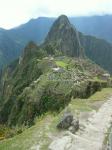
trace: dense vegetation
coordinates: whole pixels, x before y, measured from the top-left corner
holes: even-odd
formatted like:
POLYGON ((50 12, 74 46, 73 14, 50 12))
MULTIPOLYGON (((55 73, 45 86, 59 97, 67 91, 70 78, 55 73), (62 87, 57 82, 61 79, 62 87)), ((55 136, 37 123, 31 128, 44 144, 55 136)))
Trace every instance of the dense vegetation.
POLYGON ((84 98, 89 96, 99 90, 103 87, 107 87, 107 81, 94 80, 95 77, 99 77, 106 72, 105 71, 84 57, 85 56, 84 51, 81 51, 81 47, 78 33, 71 25, 67 17, 65 16, 60 16, 54 24, 49 33, 44 44, 39 47, 34 42, 30 42, 25 48, 22 56, 16 61, 7 67, 5 69, 2 73, 0 83, 0 123, 5 123, 11 126, 14 125, 32 125, 35 117, 43 114, 49 111, 58 111, 66 106, 70 101, 72 97, 77 98, 75 97, 80 97, 84 98), (69 53, 66 52, 69 48, 69 53), (62 42, 57 41, 61 40, 62 42), (70 41, 67 39, 71 39, 70 41), (56 44, 55 46, 54 41, 56 44))
MULTIPOLYGON (((14 70, 9 79, 2 79, 3 81, 3 86, 5 83, 5 87, 3 87, 3 92, 1 96, 2 97, 1 101, 3 102, 2 105, 0 114, 0 118, 1 122, 7 122, 9 126, 10 125, 17 125, 15 124, 22 125, 20 124, 30 125, 32 124, 35 117, 40 115, 48 111, 58 111, 69 103, 71 97, 80 97, 84 98, 87 97, 96 91, 101 89, 102 87, 106 87, 108 83, 101 81, 94 81, 96 80, 91 81, 90 79, 93 78, 93 72, 95 77, 97 74, 93 71, 95 70, 97 66, 88 61, 84 60, 83 59, 80 63, 78 60, 74 60, 70 58, 62 57, 64 58, 57 57, 50 61, 50 57, 37 60, 38 57, 28 61, 31 62, 26 65, 22 66, 23 64, 18 65, 18 67, 14 70), (54 71, 52 66, 56 67, 60 67, 60 71, 54 71), (90 70, 91 66, 92 68, 90 72, 90 70), (63 64, 67 64, 66 66, 63 64), (83 63, 83 68, 82 66, 83 63)), ((99 73, 102 74, 103 70, 97 68, 99 73)), ((4 74, 5 78, 7 75, 4 74)))

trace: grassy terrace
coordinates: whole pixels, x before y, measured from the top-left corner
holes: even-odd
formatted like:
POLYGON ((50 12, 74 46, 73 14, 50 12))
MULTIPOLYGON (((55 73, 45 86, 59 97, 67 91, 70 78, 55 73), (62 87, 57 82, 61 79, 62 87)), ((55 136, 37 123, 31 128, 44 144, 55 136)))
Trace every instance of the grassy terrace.
POLYGON ((39 144, 41 146, 40 149, 43 150, 47 150, 47 148, 49 144, 53 137, 54 136, 61 134, 56 128, 56 124, 57 124, 62 115, 65 110, 69 110, 75 113, 78 112, 89 112, 95 109, 96 111, 100 107, 103 102, 105 102, 108 97, 112 95, 112 88, 104 88, 106 89, 102 89, 102 91, 97 92, 93 95, 87 99, 72 99, 69 105, 63 110, 58 114, 54 114, 48 113, 41 117, 36 119, 35 124, 35 125, 28 129, 27 129, 22 133, 11 138, 4 140, 0 142, 0 150, 28 150, 32 148, 36 149, 34 146, 39 144))
POLYGON ((56 61, 56 65, 60 67, 65 68, 69 65, 63 61, 56 61))
POLYGON ((95 109, 95 110, 99 109, 97 108, 100 107, 100 104, 104 103, 107 99, 109 97, 112 95, 112 88, 106 88, 102 89, 103 90, 97 92, 91 96, 87 99, 72 99, 70 104, 69 104, 71 108, 69 108, 73 110, 84 111, 90 111, 95 109), (99 105, 98 107, 97 104, 99 104, 99 105), (96 105, 96 108, 95 106, 96 105))

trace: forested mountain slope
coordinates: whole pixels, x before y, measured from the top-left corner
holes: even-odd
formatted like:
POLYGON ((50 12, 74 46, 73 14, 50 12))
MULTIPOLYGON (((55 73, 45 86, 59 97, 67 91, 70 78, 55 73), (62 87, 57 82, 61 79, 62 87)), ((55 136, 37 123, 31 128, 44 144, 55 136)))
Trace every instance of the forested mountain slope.
POLYGON ((84 51, 81 51, 81 47, 80 42, 77 31, 73 28, 66 16, 60 16, 53 25, 49 33, 44 44, 38 47, 34 42, 31 42, 26 46, 22 55, 19 59, 11 64, 7 67, 5 69, 2 73, 0 81, 0 123, 6 124, 11 126, 14 125, 32 125, 36 116, 39 116, 43 114, 48 111, 58 111, 69 103, 72 97, 80 97, 85 98, 103 87, 107 87, 107 82, 102 82, 94 80, 94 78, 98 78, 103 75, 105 71, 95 64, 86 58, 81 56, 85 55, 84 51), (64 38, 67 36, 71 39, 70 44, 66 42, 68 42, 68 38, 64 38), (52 48, 48 50, 49 42, 52 46, 52 48), (58 39, 62 39, 62 44, 59 43, 58 39), (59 45, 54 45, 54 40, 51 39, 55 39, 55 43, 59 45), (53 38, 49 38, 49 34, 53 38), (69 48, 69 53, 66 52, 69 48), (54 29, 56 29, 56 33, 54 29))

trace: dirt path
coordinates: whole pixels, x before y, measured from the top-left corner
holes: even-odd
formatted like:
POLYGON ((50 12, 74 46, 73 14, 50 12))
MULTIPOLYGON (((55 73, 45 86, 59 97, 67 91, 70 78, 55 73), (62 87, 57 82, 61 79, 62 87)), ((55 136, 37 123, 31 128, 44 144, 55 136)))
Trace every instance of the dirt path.
POLYGON ((111 125, 112 117, 112 97, 110 97, 100 108, 98 112, 94 113, 92 117, 89 118, 86 124, 84 131, 80 131, 75 135, 74 135, 69 132, 68 135, 64 136, 60 139, 57 139, 53 141, 49 147, 50 150, 84 150, 102 150, 103 143, 106 135, 105 134, 110 126, 111 125))

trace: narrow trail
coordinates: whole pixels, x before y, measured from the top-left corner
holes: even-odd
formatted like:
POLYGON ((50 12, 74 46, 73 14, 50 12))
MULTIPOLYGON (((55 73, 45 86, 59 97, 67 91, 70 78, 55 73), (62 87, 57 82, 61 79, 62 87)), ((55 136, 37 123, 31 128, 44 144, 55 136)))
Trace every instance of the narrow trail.
POLYGON ((99 112, 94 113, 94 115, 88 119, 85 129, 83 131, 79 130, 76 135, 74 135, 70 133, 67 134, 69 135, 64 136, 60 139, 57 139, 53 141, 49 147, 50 150, 84 150, 102 150, 103 143, 107 132, 109 127, 111 126, 112 116, 112 97, 110 97, 100 108, 98 111, 99 112))

